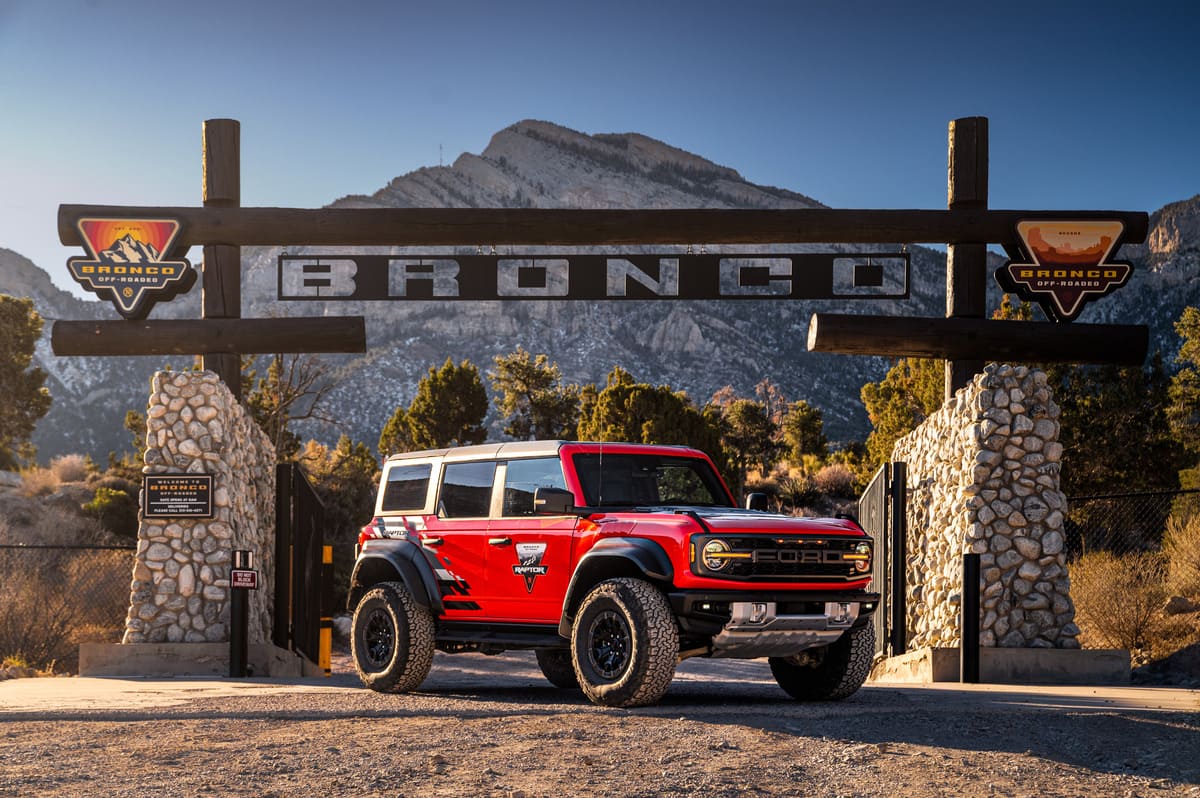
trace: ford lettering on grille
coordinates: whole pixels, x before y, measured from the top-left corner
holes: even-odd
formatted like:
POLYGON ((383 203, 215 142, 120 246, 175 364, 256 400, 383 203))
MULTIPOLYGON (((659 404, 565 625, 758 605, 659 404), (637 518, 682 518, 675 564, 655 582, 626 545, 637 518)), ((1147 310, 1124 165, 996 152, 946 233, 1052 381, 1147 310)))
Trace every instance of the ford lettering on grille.
POLYGON ((864 578, 864 573, 855 571, 854 560, 846 559, 845 554, 855 552, 855 547, 863 542, 864 538, 782 538, 777 536, 711 535, 695 536, 694 551, 700 553, 693 566, 696 573, 716 578, 745 581, 797 580, 839 582, 864 578), (719 568, 705 566, 703 553, 706 543, 719 539, 731 549, 723 555, 719 550, 708 556, 715 562, 725 561, 725 565, 719 568))

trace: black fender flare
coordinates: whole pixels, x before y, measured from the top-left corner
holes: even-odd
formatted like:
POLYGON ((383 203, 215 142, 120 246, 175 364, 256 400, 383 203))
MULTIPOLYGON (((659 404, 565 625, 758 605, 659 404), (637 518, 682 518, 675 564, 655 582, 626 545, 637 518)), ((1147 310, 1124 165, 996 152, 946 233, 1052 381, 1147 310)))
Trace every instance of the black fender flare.
POLYGON ((374 539, 367 542, 355 563, 350 580, 347 607, 352 613, 363 593, 375 584, 384 581, 401 581, 417 604, 430 611, 435 617, 441 614, 443 607, 435 573, 423 549, 415 543, 406 539, 374 539))
POLYGON ((675 572, 670 559, 661 545, 654 541, 642 538, 606 538, 597 543, 578 561, 568 586, 558 629, 559 636, 569 639, 574 615, 586 595, 597 584, 607 579, 632 576, 642 578, 661 587, 670 587, 675 572))

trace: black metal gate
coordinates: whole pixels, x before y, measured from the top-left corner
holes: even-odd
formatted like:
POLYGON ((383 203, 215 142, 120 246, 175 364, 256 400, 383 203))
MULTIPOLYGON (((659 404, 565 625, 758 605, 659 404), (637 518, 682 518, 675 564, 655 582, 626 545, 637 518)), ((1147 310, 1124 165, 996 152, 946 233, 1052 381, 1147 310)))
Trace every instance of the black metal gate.
POLYGON ((297 463, 277 464, 276 519, 276 547, 275 622, 273 640, 276 645, 296 652, 327 669, 328 647, 322 648, 322 631, 329 628, 332 604, 330 598, 332 584, 324 578, 327 555, 323 541, 324 507, 297 463))
POLYGON ((876 639, 876 653, 888 656, 903 654, 906 650, 906 602, 905 597, 906 575, 906 519, 905 508, 906 486, 906 463, 898 462, 881 466, 860 498, 858 504, 858 517, 863 527, 874 540, 873 585, 880 595, 880 603, 874 616, 876 639))

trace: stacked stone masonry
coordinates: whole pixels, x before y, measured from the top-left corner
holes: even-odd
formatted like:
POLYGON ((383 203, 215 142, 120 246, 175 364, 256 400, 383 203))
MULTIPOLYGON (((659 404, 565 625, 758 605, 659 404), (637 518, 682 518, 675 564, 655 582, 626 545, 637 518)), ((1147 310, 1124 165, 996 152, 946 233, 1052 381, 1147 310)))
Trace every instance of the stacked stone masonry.
POLYGON ((980 642, 981 646, 1079 648, 1064 547, 1065 499, 1058 480, 1063 446, 1059 442, 1059 412, 1042 371, 993 363, 913 432, 896 443, 892 459, 908 463, 908 647, 958 647, 963 553, 981 554, 981 603, 980 642))
POLYGON ((275 453, 272 444, 215 374, 208 372, 163 372, 154 375, 147 411, 147 446, 143 471, 147 474, 213 474, 214 517, 205 519, 140 519, 139 537, 123 643, 218 642, 229 641, 230 577, 233 550, 251 550, 259 576, 259 590, 250 591, 248 637, 251 643, 269 642, 272 630, 273 594, 266 586, 274 585, 275 453))

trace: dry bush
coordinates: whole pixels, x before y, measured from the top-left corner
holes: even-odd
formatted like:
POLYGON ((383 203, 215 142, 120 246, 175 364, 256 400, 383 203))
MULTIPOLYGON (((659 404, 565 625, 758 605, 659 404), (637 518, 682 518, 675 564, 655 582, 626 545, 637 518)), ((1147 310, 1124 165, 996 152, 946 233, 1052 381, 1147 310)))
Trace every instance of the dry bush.
POLYGON ((57 477, 60 483, 83 482, 87 479, 91 468, 88 458, 80 454, 68 454, 52 459, 48 469, 57 477))
POLYGON ((29 496, 43 496, 51 494, 60 487, 61 481, 51 469, 35 467, 22 472, 22 492, 29 496))
POLYGON ((1162 550, 1167 562, 1166 585, 1171 594, 1194 598, 1200 597, 1200 516, 1192 515, 1185 520, 1173 515, 1168 519, 1163 538, 1162 550))
POLYGON ((1087 648, 1123 648, 1134 652, 1136 658, 1165 654, 1162 636, 1163 626, 1162 610, 1167 594, 1165 583, 1165 562, 1161 554, 1150 552, 1133 553, 1120 556, 1103 551, 1083 555, 1070 567, 1071 595, 1076 608, 1076 621, 1081 630, 1081 643, 1087 648))
POLYGON ((26 542, 42 545, 62 546, 79 545, 112 545, 117 539, 101 525, 99 521, 55 507, 47 507, 34 521, 26 536, 26 542))
POLYGON ((825 466, 818 471, 813 478, 814 483, 818 491, 828 496, 845 498, 854 496, 855 476, 846 465, 838 463, 825 466))
POLYGON ((73 670, 77 662, 78 647, 81 642, 120 642, 127 607, 133 555, 131 551, 87 550, 0 549, 0 580, 5 585, 0 594, 0 657, 17 659, 37 669, 73 670))

